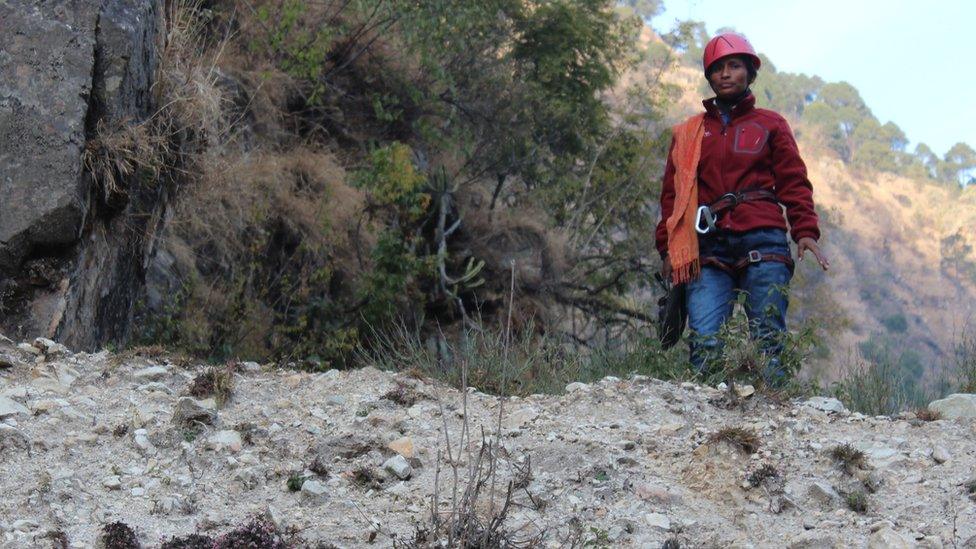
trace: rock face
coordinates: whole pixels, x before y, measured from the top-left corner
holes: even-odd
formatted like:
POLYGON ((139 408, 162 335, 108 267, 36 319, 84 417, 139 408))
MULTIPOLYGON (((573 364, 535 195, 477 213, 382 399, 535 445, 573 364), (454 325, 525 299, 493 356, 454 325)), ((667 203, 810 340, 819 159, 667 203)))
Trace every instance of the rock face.
POLYGON ((124 339, 151 245, 152 235, 165 210, 166 192, 131 181, 124 182, 130 191, 110 206, 84 167, 84 151, 99 124, 135 123, 145 119, 153 109, 150 91, 157 65, 156 43, 159 33, 159 3, 152 0, 58 0, 47 2, 12 0, 0 4, 0 75, 0 163, 0 309, 5 310, 0 325, 7 333, 25 338, 39 335, 55 338, 77 348, 91 348, 110 340, 124 339))

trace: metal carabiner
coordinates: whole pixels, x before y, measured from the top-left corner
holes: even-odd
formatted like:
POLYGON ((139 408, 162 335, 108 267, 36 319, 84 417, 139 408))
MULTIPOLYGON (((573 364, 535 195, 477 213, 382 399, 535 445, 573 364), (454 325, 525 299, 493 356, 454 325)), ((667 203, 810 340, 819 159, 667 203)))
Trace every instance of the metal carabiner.
POLYGON ((695 228, 696 232, 703 235, 708 233, 709 231, 718 229, 715 224, 716 218, 712 213, 710 209, 707 205, 701 205, 697 210, 695 222, 695 228), (706 223, 706 225, 703 229, 701 223, 703 216, 706 223))

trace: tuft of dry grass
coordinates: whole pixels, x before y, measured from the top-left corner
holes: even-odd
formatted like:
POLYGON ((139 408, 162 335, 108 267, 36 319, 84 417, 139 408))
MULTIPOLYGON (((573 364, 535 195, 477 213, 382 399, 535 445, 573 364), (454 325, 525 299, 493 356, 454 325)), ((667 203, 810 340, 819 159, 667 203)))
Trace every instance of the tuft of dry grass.
POLYGON ((755 453, 761 445, 759 437, 752 431, 748 429, 739 427, 726 427, 711 435, 709 441, 713 443, 724 442, 744 452, 751 454, 755 453))
POLYGON ((927 422, 940 420, 943 419, 941 412, 922 407, 914 410, 914 413, 917 419, 927 422))
POLYGON ((381 397, 382 398, 404 407, 411 407, 423 397, 414 388, 402 382, 397 382, 396 385, 381 397))
POLYGON ((87 141, 83 155, 83 166, 101 190, 104 202, 111 205, 122 202, 128 194, 128 182, 140 171, 143 178, 158 179, 165 165, 165 158, 169 153, 167 139, 153 131, 150 121, 137 124, 127 120, 110 125, 104 119, 97 122, 94 136, 87 141))
POLYGON ((780 472, 773 466, 769 464, 764 464, 758 469, 754 471, 748 476, 747 480, 752 487, 758 487, 770 480, 776 479, 780 477, 780 472))
POLYGON ((218 406, 222 406, 229 401, 233 393, 233 366, 229 364, 223 367, 211 366, 194 378, 187 392, 195 398, 206 398, 213 397, 218 406))
POLYGON ((352 472, 352 483, 365 489, 370 489, 377 490, 381 489, 385 479, 374 469, 368 466, 364 465, 356 468, 352 472))
POLYGON ((835 446, 829 450, 828 454, 847 474, 851 474, 858 469, 866 469, 868 465, 865 453, 848 443, 835 446))

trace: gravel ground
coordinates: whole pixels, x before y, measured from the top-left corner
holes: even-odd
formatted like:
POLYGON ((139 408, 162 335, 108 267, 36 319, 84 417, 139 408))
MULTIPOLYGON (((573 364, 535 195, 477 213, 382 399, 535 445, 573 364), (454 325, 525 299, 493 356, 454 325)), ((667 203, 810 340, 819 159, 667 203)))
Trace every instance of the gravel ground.
POLYGON ((448 518, 452 508, 474 509, 482 518, 490 514, 491 477, 485 464, 496 463, 494 508, 500 509, 511 484, 511 498, 501 530, 517 541, 538 540, 542 547, 661 547, 668 539, 687 547, 976 547, 976 503, 965 485, 976 476, 976 420, 919 421, 912 415, 873 418, 849 412, 832 399, 777 403, 743 389, 741 398, 721 389, 640 378, 568 385, 566 393, 500 400, 472 389, 465 394, 436 382, 370 369, 303 374, 244 362, 234 368, 232 397, 218 408, 213 398, 189 396, 194 380, 207 366, 170 360, 163 355, 72 353, 49 340, 18 344, 0 338, 0 484, 0 547, 50 547, 58 538, 72 547, 96 547, 106 524, 120 521, 131 527, 144 548, 193 533, 215 537, 261 515, 297 544, 312 547, 392 547, 431 527, 432 494, 438 489, 438 514, 448 518), (471 506, 452 505, 454 463, 462 492, 485 439, 494 443, 501 408, 500 447, 480 461, 486 484, 471 506), (843 443, 864 459, 845 468, 829 452, 843 443))

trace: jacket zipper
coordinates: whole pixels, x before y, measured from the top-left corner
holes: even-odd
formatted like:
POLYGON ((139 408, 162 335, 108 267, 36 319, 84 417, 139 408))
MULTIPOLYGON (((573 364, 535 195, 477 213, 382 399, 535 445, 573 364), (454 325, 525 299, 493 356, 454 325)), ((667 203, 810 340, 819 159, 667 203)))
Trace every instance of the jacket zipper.
MULTIPOLYGON (((725 170, 724 168, 726 160, 728 143, 727 140, 727 132, 728 126, 732 123, 730 110, 728 123, 726 123, 725 118, 720 115, 720 119, 722 123, 721 135, 722 137, 722 151, 720 163, 719 165, 723 167, 720 171, 720 189, 723 195, 726 191, 727 193, 725 182, 725 170)), ((729 215, 725 215, 725 229, 728 229, 729 216, 732 214, 729 211, 729 215)))

